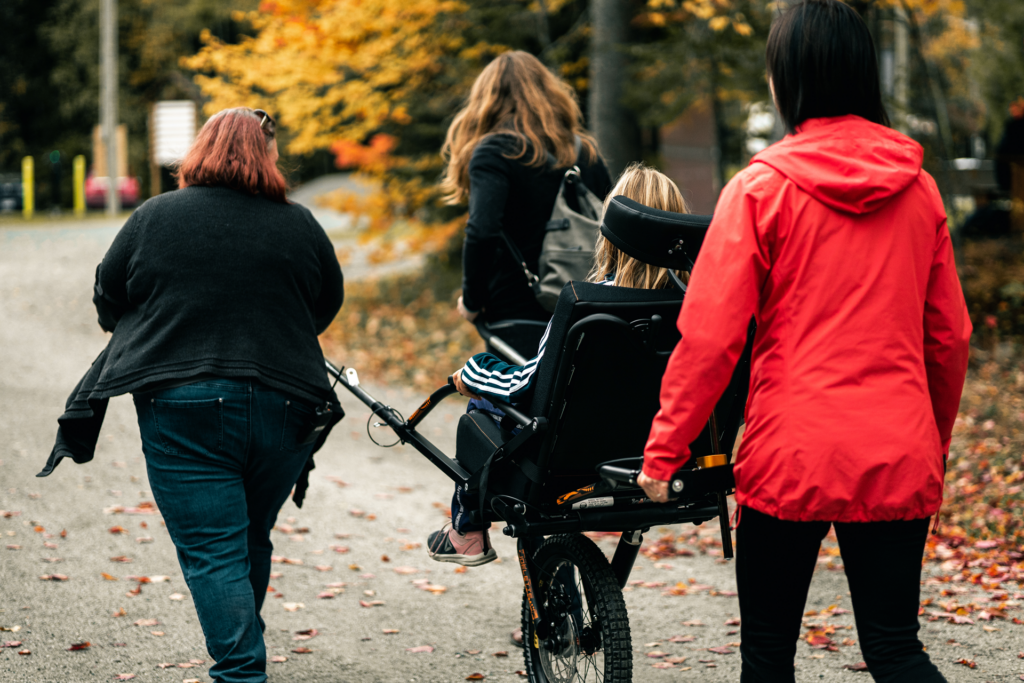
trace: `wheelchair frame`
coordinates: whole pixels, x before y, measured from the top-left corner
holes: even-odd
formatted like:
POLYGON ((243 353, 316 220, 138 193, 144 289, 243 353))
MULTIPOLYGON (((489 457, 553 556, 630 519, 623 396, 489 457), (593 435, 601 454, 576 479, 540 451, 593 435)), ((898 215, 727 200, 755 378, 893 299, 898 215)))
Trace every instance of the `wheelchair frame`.
MULTIPOLYGON (((534 581, 537 571, 532 559, 544 536, 595 531, 618 531, 622 533, 610 564, 620 588, 625 587, 642 542, 642 534, 654 526, 688 523, 699 524, 717 517, 721 520, 723 554, 728 560, 733 557, 726 498, 735 485, 727 453, 725 466, 678 470, 671 479, 669 501, 661 504, 651 502, 635 483, 640 470, 628 467, 638 459, 610 461, 595 468, 605 484, 606 494, 617 500, 628 499, 631 509, 617 510, 600 507, 562 510, 557 514, 551 514, 518 501, 510 502, 498 495, 491 499, 491 509, 505 524, 503 534, 517 539, 517 553, 533 623, 539 638, 545 639, 554 625, 535 596, 534 581)), ((402 443, 408 443, 455 483, 470 487, 479 486, 483 472, 469 473, 457 462, 442 452, 416 429, 420 422, 445 398, 457 392, 452 381, 436 390, 405 420, 390 407, 375 398, 359 385, 358 376, 354 369, 342 370, 325 360, 328 373, 355 396, 396 433, 402 443)), ((520 433, 496 449, 492 458, 510 457, 520 446, 550 429, 545 417, 531 417, 508 403, 491 399, 491 403, 503 411, 522 427, 520 433)), ((569 332, 569 339, 580 336, 586 323, 599 322, 591 319, 611 317, 598 314, 578 321, 569 332)), ((712 428, 714 447, 718 451, 717 428, 712 428)))

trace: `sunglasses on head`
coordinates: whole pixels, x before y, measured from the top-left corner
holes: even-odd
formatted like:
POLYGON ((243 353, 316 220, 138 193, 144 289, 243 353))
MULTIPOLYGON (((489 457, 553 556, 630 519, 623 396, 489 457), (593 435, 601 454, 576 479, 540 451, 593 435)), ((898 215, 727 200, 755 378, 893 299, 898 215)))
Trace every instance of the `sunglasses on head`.
POLYGON ((260 128, 267 137, 273 138, 276 130, 276 123, 272 117, 265 111, 261 109, 255 109, 254 113, 260 120, 260 128))

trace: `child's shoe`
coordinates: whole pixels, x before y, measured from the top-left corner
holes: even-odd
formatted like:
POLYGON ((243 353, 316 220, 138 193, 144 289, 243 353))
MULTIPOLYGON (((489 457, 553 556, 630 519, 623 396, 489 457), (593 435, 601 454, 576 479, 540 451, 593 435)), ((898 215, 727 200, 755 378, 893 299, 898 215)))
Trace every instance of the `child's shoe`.
POLYGON ((470 531, 464 535, 459 533, 453 528, 443 528, 430 534, 428 538, 428 554, 434 561, 455 563, 465 566, 477 566, 485 564, 497 559, 496 551, 491 547, 487 531, 470 531))

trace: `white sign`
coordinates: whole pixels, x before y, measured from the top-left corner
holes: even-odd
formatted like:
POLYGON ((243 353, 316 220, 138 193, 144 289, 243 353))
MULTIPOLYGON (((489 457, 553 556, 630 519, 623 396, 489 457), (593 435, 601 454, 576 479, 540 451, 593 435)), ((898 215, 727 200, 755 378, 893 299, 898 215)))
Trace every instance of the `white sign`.
POLYGON ((194 101, 167 101, 159 102, 154 105, 151 123, 151 153, 153 162, 162 166, 171 165, 181 161, 195 139, 196 127, 196 109, 194 101))

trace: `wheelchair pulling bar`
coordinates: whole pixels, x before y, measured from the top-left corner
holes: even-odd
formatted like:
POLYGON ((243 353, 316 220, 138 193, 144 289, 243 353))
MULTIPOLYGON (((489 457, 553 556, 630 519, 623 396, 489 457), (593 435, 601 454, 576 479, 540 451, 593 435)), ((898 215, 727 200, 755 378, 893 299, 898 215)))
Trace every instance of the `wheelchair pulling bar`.
POLYGON ((392 429, 403 443, 408 443, 437 466, 443 473, 456 483, 466 484, 472 476, 455 461, 447 456, 422 435, 416 431, 415 427, 440 400, 456 392, 453 386, 446 386, 434 392, 412 415, 408 421, 402 421, 392 409, 375 398, 359 386, 358 381, 351 382, 341 370, 325 359, 326 368, 328 373, 369 408, 373 414, 379 417, 392 429))

